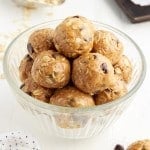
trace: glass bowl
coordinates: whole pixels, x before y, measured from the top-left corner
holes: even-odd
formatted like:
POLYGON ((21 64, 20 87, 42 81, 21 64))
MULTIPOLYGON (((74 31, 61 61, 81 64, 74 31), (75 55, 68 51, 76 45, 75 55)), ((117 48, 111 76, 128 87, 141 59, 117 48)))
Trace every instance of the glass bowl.
POLYGON ((105 131, 109 125, 110 125, 118 118, 119 118, 133 99, 133 96, 137 91, 141 85, 145 77, 146 67, 145 63, 145 59, 140 49, 137 45, 129 36, 122 32, 108 25, 101 23, 97 22, 93 22, 97 29, 101 29, 110 31, 116 35, 123 43, 125 49, 124 54, 128 56, 131 61, 133 66, 133 70, 132 79, 128 87, 128 93, 122 97, 116 100, 102 105, 96 106, 89 108, 72 108, 57 106, 45 103, 37 100, 31 97, 26 94, 19 88, 21 84, 19 76, 18 68, 21 60, 27 52, 27 44, 28 38, 32 32, 38 29, 45 28, 54 28, 63 20, 55 20, 57 21, 52 21, 40 24, 30 28, 22 33, 14 39, 7 49, 6 53, 5 53, 3 66, 5 75, 7 80, 15 95, 17 100, 20 104, 27 112, 31 112, 39 122, 41 130, 43 130, 47 133, 51 133, 53 127, 56 134, 62 137, 69 138, 86 138, 94 136, 101 133, 105 131))

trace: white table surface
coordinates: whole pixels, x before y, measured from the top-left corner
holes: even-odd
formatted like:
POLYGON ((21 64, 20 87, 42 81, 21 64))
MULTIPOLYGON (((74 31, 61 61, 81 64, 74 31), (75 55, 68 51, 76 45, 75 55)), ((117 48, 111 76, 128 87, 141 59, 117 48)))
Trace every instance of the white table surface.
MULTIPOLYGON (((92 138, 88 139, 76 140, 72 140, 59 138, 52 134, 50 135, 43 135, 38 127, 38 124, 34 120, 31 115, 26 114, 22 108, 15 100, 15 98, 12 93, 6 80, 0 80, 0 133, 11 131, 19 130, 29 132, 38 139, 39 144, 40 143, 42 150, 85 150, 113 150, 114 145, 119 143, 126 146, 135 140, 140 139, 150 138, 150 93, 149 95, 150 72, 150 22, 146 22, 138 24, 132 24, 123 13, 117 5, 114 0, 94 0, 90 1, 84 0, 68 0, 62 5, 53 8, 49 8, 27 11, 21 8, 15 6, 15 4, 10 0, 0 0, 0 44, 4 44, 6 46, 13 38, 18 33, 26 28, 41 22, 57 19, 64 18, 70 15, 82 15, 91 19, 109 24, 121 30, 129 35, 141 48, 146 58, 147 64, 147 73, 146 78, 142 86, 137 93, 135 99, 119 120, 113 125, 102 135, 92 138)), ((0 72, 2 72, 2 68, 0 65, 0 72)), ((0 57, 2 57, 2 52, 0 52, 0 57)))

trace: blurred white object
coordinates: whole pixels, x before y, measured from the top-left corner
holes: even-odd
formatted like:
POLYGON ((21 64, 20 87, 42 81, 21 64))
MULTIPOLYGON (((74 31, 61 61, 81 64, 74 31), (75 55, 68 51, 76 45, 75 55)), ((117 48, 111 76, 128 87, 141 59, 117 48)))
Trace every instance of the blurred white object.
POLYGON ((14 1, 19 5, 31 8, 35 8, 39 6, 50 6, 62 4, 65 0, 12 0, 14 1))
POLYGON ((34 137, 30 136, 32 135, 26 134, 25 133, 18 131, 14 131, 16 132, 12 132, 1 134, 0 137, 0 150, 32 150, 30 149, 40 150, 40 148, 37 142, 34 137))
POLYGON ((150 0, 132 0, 132 2, 135 2, 133 3, 138 4, 142 6, 149 5, 150 5, 150 0))

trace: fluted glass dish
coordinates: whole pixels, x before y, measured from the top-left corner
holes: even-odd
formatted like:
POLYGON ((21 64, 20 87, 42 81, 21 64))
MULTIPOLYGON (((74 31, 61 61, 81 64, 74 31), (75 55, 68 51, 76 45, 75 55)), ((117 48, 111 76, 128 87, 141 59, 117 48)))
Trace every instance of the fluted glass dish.
POLYGON ((55 20, 57 21, 52 21, 40 24, 30 28, 22 33, 14 39, 7 49, 4 58, 3 69, 4 67, 4 73, 9 84, 11 88, 16 96, 16 99, 23 108, 28 112, 34 115, 39 122, 38 126, 48 134, 50 134, 52 129, 53 129, 55 133, 59 136, 67 138, 86 138, 91 137, 106 131, 109 125, 111 125, 115 120, 119 118, 133 99, 134 94, 135 94, 141 85, 145 77, 146 70, 145 59, 140 49, 137 45, 129 36, 122 32, 108 25, 101 23, 93 21, 93 23, 97 29, 101 29, 109 31, 115 34, 123 43, 125 49, 124 54, 128 56, 132 63, 133 69, 132 79, 128 86, 128 93, 122 97, 117 99, 114 101, 101 105, 96 106, 89 108, 73 108, 57 106, 45 103, 37 100, 31 97, 25 93, 19 88, 21 84, 19 77, 19 72, 18 68, 21 61, 24 56, 27 52, 27 42, 30 34, 36 30, 43 28, 54 28, 63 20, 55 20))

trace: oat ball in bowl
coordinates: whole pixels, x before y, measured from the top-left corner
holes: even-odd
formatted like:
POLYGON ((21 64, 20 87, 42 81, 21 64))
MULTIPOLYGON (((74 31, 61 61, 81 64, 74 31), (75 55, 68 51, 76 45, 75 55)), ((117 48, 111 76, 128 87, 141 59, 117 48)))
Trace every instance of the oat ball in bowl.
POLYGON ((21 61, 19 68, 19 73, 20 79, 23 83, 28 77, 28 75, 29 77, 31 73, 31 69, 33 64, 33 59, 29 56, 31 55, 26 54, 28 55, 25 55, 23 59, 21 61))
POLYGON ((97 30, 96 32, 95 30, 94 37, 93 52, 97 52, 105 56, 111 60, 112 64, 116 64, 119 60, 121 57, 123 53, 123 49, 124 50, 122 42, 116 37, 116 35, 111 32, 103 30, 97 30))
POLYGON ((133 99, 133 96, 137 91, 140 87, 144 79, 146 70, 145 59, 140 49, 134 41, 124 33, 108 25, 103 24, 98 22, 92 22, 97 30, 106 30, 115 34, 118 38, 124 45, 124 54, 129 58, 132 63, 132 75, 131 80, 127 86, 128 92, 121 97, 115 100, 105 104, 82 108, 67 107, 54 105, 46 103, 42 101, 36 100, 36 98, 30 96, 24 92, 19 88, 22 83, 19 78, 19 66, 21 61, 27 52, 27 48, 26 47, 30 36, 34 31, 45 28, 51 28, 55 29, 63 20, 59 20, 57 21, 53 21, 41 24, 33 27, 20 34, 8 47, 4 57, 4 72, 7 80, 16 97, 16 99, 19 103, 26 111, 31 113, 38 121, 38 126, 41 131, 41 126, 45 133, 51 135, 52 130, 59 136, 67 138, 71 138, 75 139, 91 137, 106 131, 108 126, 112 124, 112 121, 116 120, 130 103, 133 99), (57 116, 61 116, 59 115, 66 116, 67 120, 69 116, 73 116, 73 122, 71 117, 69 121, 69 126, 65 127, 63 126, 59 127, 57 116), (80 120, 79 125, 77 122, 80 120), (74 120, 76 120, 75 123, 74 125, 74 120), (76 124, 78 128, 76 126, 75 128, 76 124))
POLYGON ((127 56, 123 55, 122 55, 118 62, 114 65, 114 69, 115 75, 119 76, 117 77, 121 79, 127 83, 129 83, 132 77, 132 64, 128 58, 127 56))
POLYGON ((84 53, 90 52, 92 50, 94 37, 94 28, 92 24, 89 20, 83 17, 79 16, 72 16, 74 17, 69 17, 65 19, 62 23, 57 26, 54 32, 54 43, 57 50, 61 53, 70 58, 74 58, 84 53))
POLYGON ((24 82, 20 87, 20 89, 29 95, 35 98, 44 102, 49 103, 51 95, 52 95, 54 90, 52 89, 46 88, 39 85, 35 82, 34 81, 32 77, 31 78, 31 74, 24 82))
MULTIPOLYGON (((50 101, 51 104, 61 106, 67 107, 82 108, 90 108, 94 106, 95 106, 94 100, 92 96, 89 95, 82 92, 76 88, 72 86, 68 86, 61 89, 56 90, 54 94, 51 96, 50 101)), ((82 116, 79 117, 76 113, 71 113, 70 115, 68 114, 60 114, 55 116, 55 118, 57 125, 61 128, 83 128, 86 124, 89 118, 89 117, 80 115, 82 116)))
POLYGON ((70 64, 68 60, 63 56, 56 52, 51 50, 47 50, 49 51, 44 51, 38 54, 33 63, 32 69, 31 70, 31 74, 34 81, 38 84, 44 87, 49 88, 61 88, 65 86, 69 82, 70 76, 70 64))
POLYGON ((43 51, 44 50, 56 49, 55 48, 53 42, 54 30, 51 28, 43 28, 45 29, 40 29, 33 32, 29 37, 27 45, 27 49, 30 56, 34 59, 37 55, 39 53, 43 51))
POLYGON ((82 92, 76 88, 74 87, 69 86, 58 90, 54 93, 50 99, 50 103, 55 105, 69 107, 91 107, 95 105, 94 101, 92 97, 92 96, 89 95, 82 92))
POLYGON ((109 59, 106 57, 98 53, 88 53, 83 55, 82 55, 73 61, 72 72, 72 80, 76 86, 77 87, 82 91, 91 95, 93 95, 98 92, 103 90, 112 84, 113 84, 114 78, 114 69, 109 59))

